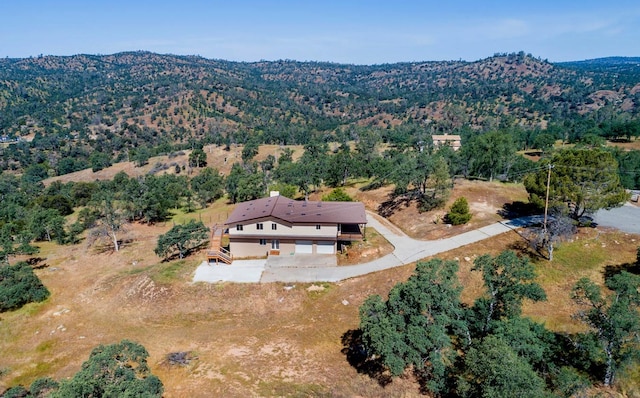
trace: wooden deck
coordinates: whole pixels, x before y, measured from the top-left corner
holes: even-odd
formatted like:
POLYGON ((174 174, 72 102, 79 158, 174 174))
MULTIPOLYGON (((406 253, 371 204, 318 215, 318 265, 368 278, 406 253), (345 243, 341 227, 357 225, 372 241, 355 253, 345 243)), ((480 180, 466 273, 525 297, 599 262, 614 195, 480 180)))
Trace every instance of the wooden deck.
POLYGON ((231 264, 233 261, 233 255, 227 250, 222 247, 222 239, 224 232, 224 226, 219 225, 215 225, 213 228, 211 237, 210 242, 210 248, 207 252, 207 261, 210 263, 214 262, 217 263, 221 262, 227 264, 231 264))

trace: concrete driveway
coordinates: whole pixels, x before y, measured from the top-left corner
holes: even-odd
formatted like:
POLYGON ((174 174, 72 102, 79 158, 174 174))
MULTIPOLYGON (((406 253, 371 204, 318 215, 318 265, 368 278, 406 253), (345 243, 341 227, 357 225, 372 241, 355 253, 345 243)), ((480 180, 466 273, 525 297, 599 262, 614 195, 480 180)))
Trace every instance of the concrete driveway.
POLYGON ((287 257, 272 257, 267 260, 235 260, 232 265, 210 265, 204 261, 198 268, 194 276, 194 282, 217 282, 226 281, 244 283, 269 282, 335 282, 415 262, 427 257, 486 239, 526 225, 540 217, 527 217, 500 222, 449 238, 431 241, 423 241, 410 238, 394 225, 375 214, 368 212, 368 226, 373 227, 394 246, 394 251, 386 256, 363 264, 336 267, 335 256, 320 256, 298 255, 287 257))
POLYGON ((261 276, 265 268, 267 259, 261 259, 259 260, 237 260, 233 261, 232 265, 222 264, 209 264, 206 260, 197 268, 192 282, 208 282, 212 283, 223 282, 254 283, 260 282, 261 276))
POLYGON ((611 227, 616 228, 625 232, 640 234, 640 207, 631 203, 627 203, 621 207, 610 209, 612 210, 599 210, 594 217, 594 221, 600 226, 611 227))

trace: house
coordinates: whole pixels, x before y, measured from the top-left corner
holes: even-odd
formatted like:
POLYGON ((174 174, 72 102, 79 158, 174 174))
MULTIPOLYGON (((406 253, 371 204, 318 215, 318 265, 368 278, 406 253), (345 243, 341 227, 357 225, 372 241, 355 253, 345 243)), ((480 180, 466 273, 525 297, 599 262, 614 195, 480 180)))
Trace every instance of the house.
POLYGON ((364 228, 367 222, 364 204, 357 202, 296 201, 277 194, 267 198, 258 199, 238 204, 226 221, 230 245, 229 249, 234 258, 243 257, 255 257, 269 255, 313 254, 334 254, 339 247, 339 243, 362 240, 364 228))
POLYGON ((442 145, 450 145, 453 149, 455 151, 459 150, 461 146, 461 139, 460 135, 450 135, 447 134, 443 135, 432 135, 433 144, 436 148, 442 145))

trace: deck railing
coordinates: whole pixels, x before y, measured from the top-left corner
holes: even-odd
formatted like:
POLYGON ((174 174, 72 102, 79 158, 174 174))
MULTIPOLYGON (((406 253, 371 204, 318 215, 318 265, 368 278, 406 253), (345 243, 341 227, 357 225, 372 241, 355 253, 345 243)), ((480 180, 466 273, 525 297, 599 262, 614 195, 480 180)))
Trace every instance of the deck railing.
POLYGON ((231 264, 233 260, 233 256, 228 250, 224 249, 221 245, 222 237, 224 233, 224 229, 222 225, 215 224, 212 230, 211 239, 211 248, 207 252, 207 261, 210 263, 215 261, 216 263, 221 262, 228 264, 231 264))
POLYGON ((207 261, 210 263, 214 261, 217 262, 223 262, 230 265, 233 261, 233 255, 227 250, 221 247, 217 249, 212 249, 207 251, 207 261))

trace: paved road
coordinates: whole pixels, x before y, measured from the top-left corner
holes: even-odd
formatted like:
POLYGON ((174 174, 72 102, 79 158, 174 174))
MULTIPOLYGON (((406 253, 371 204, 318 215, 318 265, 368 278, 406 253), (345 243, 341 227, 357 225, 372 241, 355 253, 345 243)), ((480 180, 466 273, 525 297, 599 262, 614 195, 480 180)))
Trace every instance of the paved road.
POLYGON ((631 233, 640 234, 640 207, 629 203, 628 203, 621 207, 608 210, 601 210, 596 213, 593 220, 600 226, 612 227, 631 233))
POLYGON ((423 241, 410 238, 396 227, 387 221, 372 213, 368 213, 368 226, 373 227, 394 246, 394 250, 391 254, 367 263, 349 266, 303 266, 305 267, 269 266, 268 260, 235 260, 232 265, 210 265, 205 262, 196 270, 194 281, 217 282, 224 281, 253 283, 258 282, 335 282, 411 263, 427 257, 486 239, 512 230, 528 224, 534 218, 528 217, 497 223, 449 238, 430 241, 423 241))

